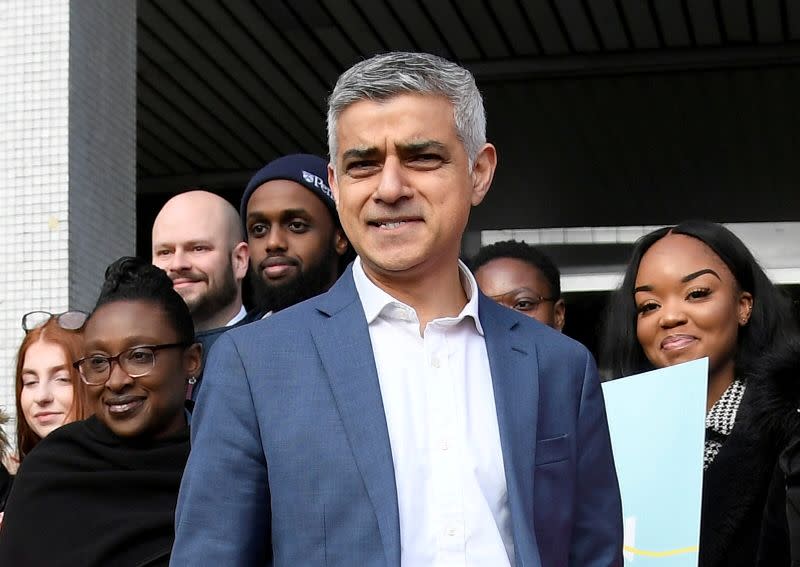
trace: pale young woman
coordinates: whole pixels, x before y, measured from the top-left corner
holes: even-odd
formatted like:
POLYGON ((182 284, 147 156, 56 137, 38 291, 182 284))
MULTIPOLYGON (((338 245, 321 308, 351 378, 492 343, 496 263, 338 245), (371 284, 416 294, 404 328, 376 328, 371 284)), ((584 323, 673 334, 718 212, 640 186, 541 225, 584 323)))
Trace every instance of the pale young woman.
POLYGON ((57 315, 41 312, 28 313, 23 319, 23 328, 27 331, 18 352, 16 372, 17 438, 18 459, 20 463, 40 440, 62 425, 87 417, 85 398, 85 387, 73 365, 83 352, 83 342, 81 329, 87 315, 76 310, 57 315))

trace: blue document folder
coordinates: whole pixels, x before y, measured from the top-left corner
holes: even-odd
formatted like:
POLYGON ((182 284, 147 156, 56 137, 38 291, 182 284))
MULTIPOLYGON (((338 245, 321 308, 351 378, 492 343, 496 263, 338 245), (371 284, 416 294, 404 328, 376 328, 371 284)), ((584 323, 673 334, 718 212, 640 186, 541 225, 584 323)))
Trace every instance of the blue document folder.
POLYGON ((708 358, 690 362, 604 383, 603 388, 613 449, 622 497, 625 533, 623 553, 626 567, 697 567, 701 504, 708 367, 708 358))

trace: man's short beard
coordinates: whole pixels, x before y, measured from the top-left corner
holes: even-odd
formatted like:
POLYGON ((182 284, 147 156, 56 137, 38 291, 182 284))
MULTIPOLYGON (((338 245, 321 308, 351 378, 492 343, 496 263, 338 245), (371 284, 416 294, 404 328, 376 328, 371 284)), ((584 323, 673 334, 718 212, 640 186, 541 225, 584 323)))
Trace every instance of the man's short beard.
POLYGON ((196 326, 198 322, 206 321, 213 318, 220 312, 235 302, 239 292, 239 287, 233 273, 232 259, 228 256, 228 264, 224 272, 225 276, 220 282, 221 286, 219 289, 213 290, 209 288, 208 292, 191 302, 187 302, 187 306, 194 321, 196 326))
POLYGON ((268 283, 263 279, 256 266, 250 265, 249 274, 253 292, 253 300, 256 310, 260 313, 276 312, 325 292, 331 286, 332 275, 337 273, 338 262, 339 256, 331 245, 316 264, 308 266, 289 281, 279 284, 268 283))

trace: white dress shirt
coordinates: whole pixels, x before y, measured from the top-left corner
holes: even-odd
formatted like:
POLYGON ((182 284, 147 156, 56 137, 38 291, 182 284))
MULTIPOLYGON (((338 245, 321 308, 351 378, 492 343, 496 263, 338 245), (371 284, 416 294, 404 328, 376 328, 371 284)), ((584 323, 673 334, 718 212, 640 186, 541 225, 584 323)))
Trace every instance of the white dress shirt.
POLYGON ((478 314, 478 289, 474 277, 464 265, 459 262, 460 276, 468 301, 459 316, 431 320, 420 337, 418 317, 414 309, 392 297, 369 280, 358 257, 353 266, 354 281, 366 315, 383 401, 395 472, 400 524, 402 567, 444 566, 501 567, 514 565, 514 549, 506 482, 488 355, 478 314))

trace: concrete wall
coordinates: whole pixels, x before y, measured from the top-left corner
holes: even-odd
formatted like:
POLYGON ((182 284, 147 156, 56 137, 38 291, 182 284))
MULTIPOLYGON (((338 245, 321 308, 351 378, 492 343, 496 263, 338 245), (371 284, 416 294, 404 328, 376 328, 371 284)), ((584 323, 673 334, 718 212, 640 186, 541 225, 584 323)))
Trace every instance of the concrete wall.
POLYGON ((5 0, 0 17, 0 408, 14 413, 14 371, 16 352, 24 334, 19 324, 23 314, 32 310, 62 311, 72 308, 89 309, 95 300, 104 267, 117 256, 135 251, 135 3, 127 0, 5 0))

